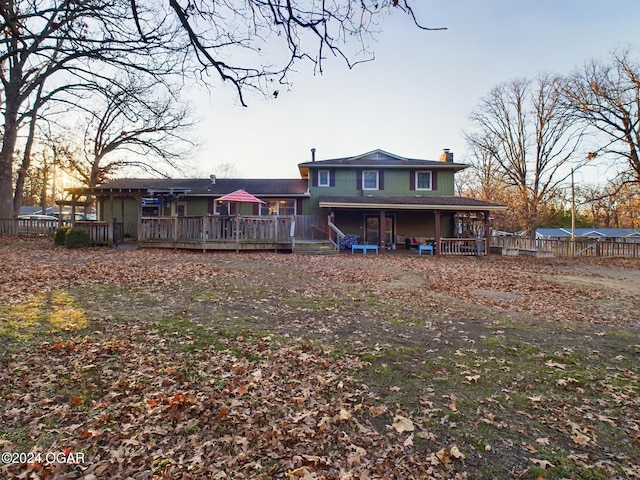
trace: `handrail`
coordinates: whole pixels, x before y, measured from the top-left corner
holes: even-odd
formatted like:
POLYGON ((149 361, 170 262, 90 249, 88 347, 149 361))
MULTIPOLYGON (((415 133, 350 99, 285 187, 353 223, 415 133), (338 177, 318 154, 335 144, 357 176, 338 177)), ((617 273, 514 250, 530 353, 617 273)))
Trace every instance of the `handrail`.
POLYGON ((340 240, 346 236, 337 226, 330 221, 328 221, 328 225, 330 230, 329 235, 329 240, 333 246, 337 249, 339 249, 340 241, 340 240), (334 240, 332 234, 331 236, 331 231, 333 231, 336 235, 336 240, 334 240))

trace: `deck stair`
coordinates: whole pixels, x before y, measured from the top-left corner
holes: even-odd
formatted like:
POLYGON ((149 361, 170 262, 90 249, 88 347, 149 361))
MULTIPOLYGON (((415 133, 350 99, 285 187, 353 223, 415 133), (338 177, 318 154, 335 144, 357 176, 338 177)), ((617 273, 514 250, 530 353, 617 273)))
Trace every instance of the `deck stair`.
POLYGON ((293 249, 293 253, 309 255, 336 255, 340 253, 329 240, 296 240, 293 249))

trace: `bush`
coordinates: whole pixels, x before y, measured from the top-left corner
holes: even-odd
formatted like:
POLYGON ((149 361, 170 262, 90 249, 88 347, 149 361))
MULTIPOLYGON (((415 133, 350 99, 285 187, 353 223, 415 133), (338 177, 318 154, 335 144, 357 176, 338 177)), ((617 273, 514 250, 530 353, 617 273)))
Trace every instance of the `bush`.
POLYGON ((70 226, 62 226, 58 228, 57 228, 55 232, 54 239, 54 244, 57 245, 65 245, 66 236, 68 232, 71 228, 70 226))
POLYGON ((88 232, 82 229, 76 228, 71 228, 67 233, 65 239, 65 244, 67 248, 80 248, 89 246, 90 242, 90 238, 88 232))

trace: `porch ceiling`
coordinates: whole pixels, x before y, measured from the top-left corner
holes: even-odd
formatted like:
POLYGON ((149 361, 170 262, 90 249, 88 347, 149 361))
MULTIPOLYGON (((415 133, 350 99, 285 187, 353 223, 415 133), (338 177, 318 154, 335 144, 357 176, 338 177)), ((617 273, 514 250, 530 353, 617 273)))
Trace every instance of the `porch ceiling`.
POLYGON ((505 206, 470 198, 458 197, 418 196, 386 197, 377 196, 369 197, 365 196, 361 197, 341 197, 323 196, 319 198, 319 207, 324 208, 369 209, 393 209, 416 210, 485 211, 500 211, 508 209, 505 206))

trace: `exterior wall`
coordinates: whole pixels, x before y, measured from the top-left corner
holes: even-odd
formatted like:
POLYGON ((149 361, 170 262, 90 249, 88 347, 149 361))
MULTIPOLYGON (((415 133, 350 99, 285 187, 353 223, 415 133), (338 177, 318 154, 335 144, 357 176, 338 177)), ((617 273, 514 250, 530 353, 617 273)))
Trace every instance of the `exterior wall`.
POLYGON ((396 215, 396 235, 399 237, 435 237, 435 228, 434 224, 435 220, 435 216, 434 212, 399 211, 396 215))
POLYGON ((208 214, 208 206, 209 202, 207 197, 186 197, 180 201, 185 201, 187 205, 186 212, 186 216, 202 216, 208 214))
POLYGON ((137 237, 138 218, 140 211, 140 206, 136 198, 126 198, 119 197, 112 200, 100 200, 99 220, 111 222, 116 218, 116 222, 123 225, 124 233, 125 236, 137 237))
POLYGON ((364 232, 364 216, 366 212, 362 211, 346 210, 335 212, 334 223, 343 233, 350 235, 359 235, 362 239, 364 232))
POLYGON ((383 173, 383 188, 376 190, 358 190, 358 177, 361 173, 362 169, 347 168, 343 169, 330 169, 330 174, 335 176, 330 186, 313 186, 314 181, 310 181, 309 190, 313 204, 317 205, 318 196, 360 196, 364 195, 381 196, 406 196, 410 195, 433 196, 453 196, 455 192, 454 172, 450 170, 434 170, 424 169, 432 172, 432 175, 436 175, 436 190, 411 190, 411 177, 416 169, 388 169, 370 168, 383 173))

